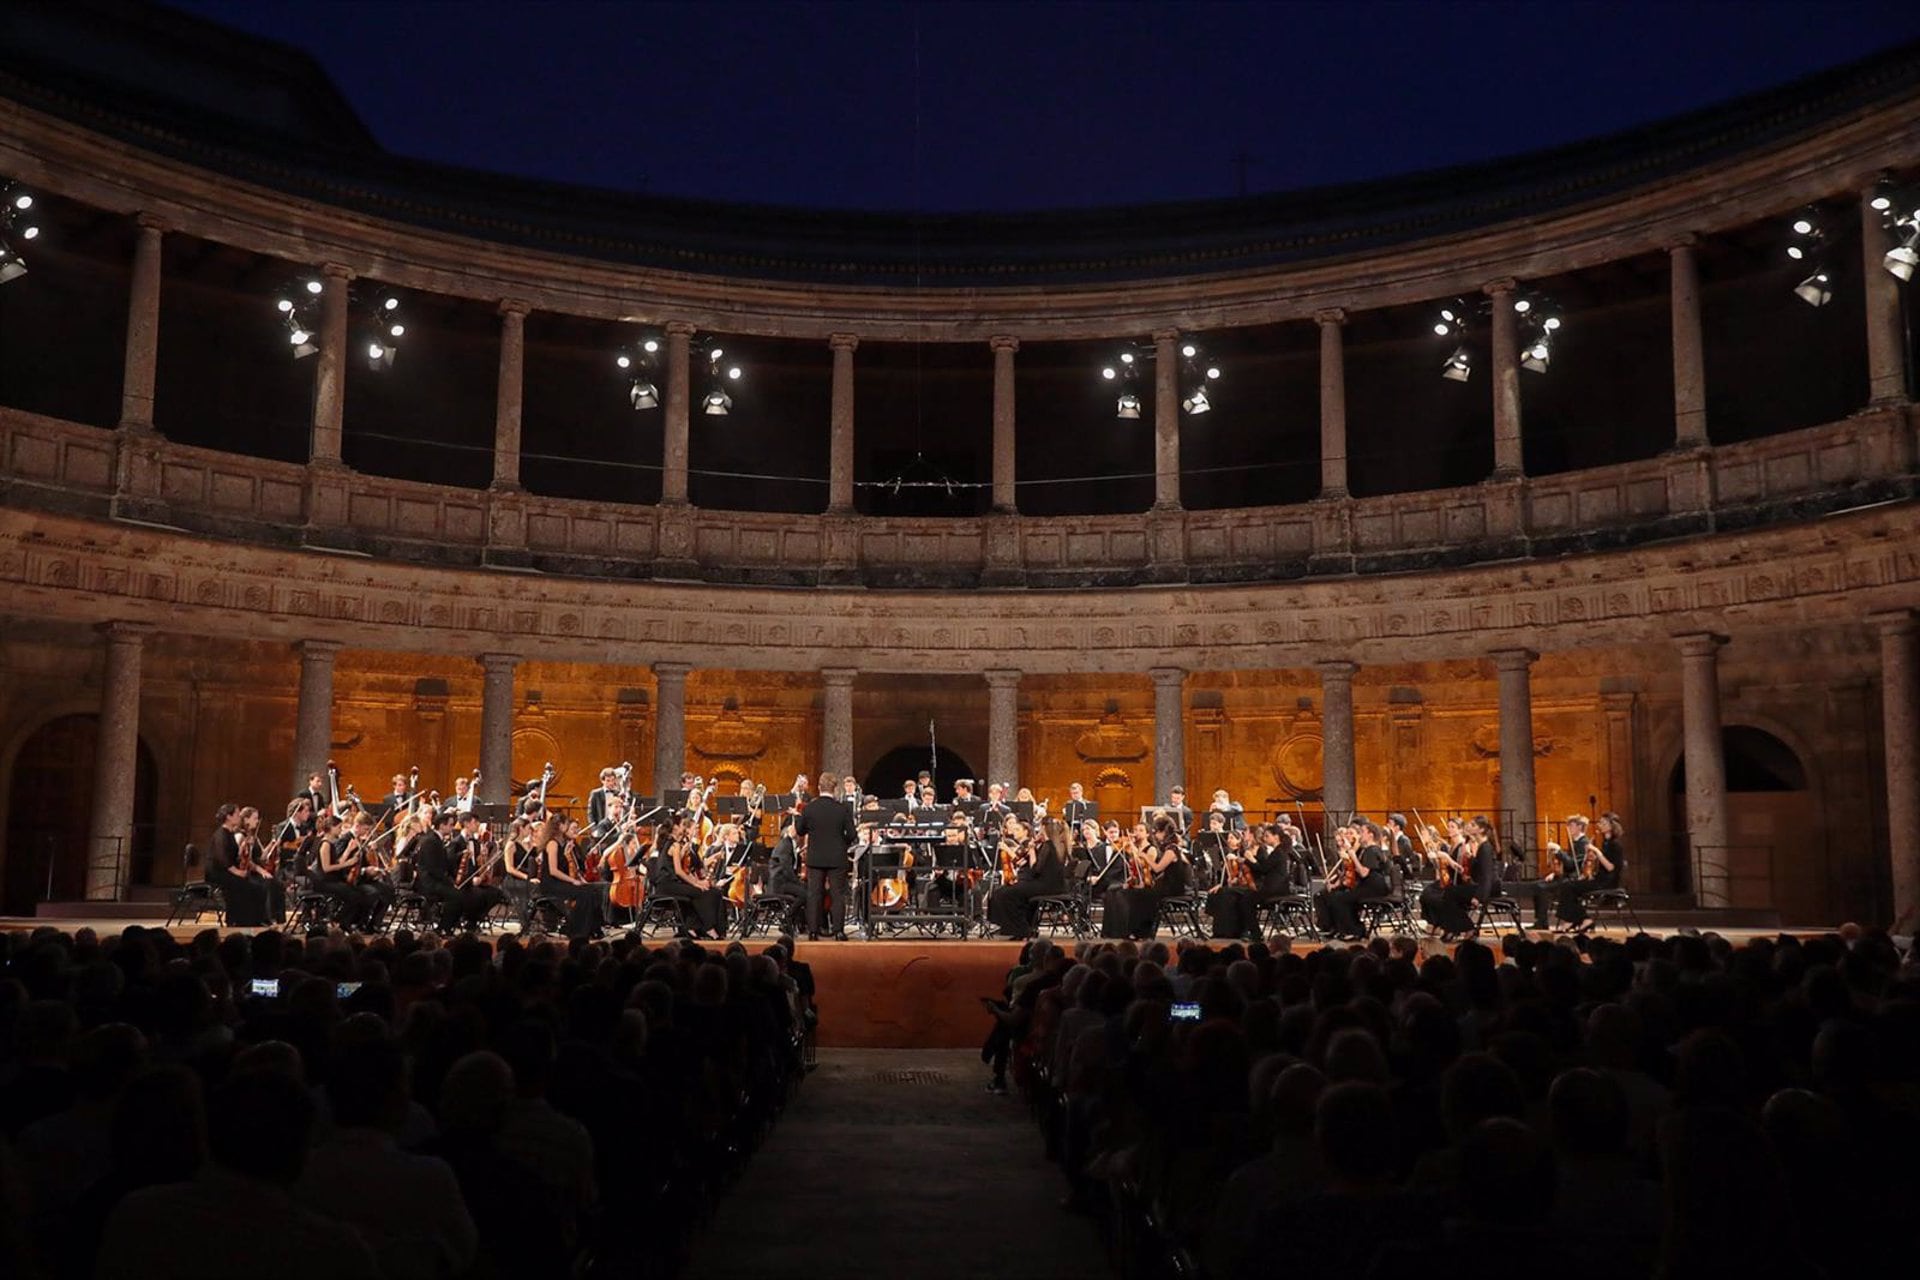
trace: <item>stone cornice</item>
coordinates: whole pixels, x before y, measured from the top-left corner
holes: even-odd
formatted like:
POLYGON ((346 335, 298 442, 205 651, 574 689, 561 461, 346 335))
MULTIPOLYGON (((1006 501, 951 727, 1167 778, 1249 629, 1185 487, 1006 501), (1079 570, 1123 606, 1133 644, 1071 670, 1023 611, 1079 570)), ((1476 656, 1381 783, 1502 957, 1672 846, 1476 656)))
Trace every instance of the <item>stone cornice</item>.
POLYGON ((1905 505, 1863 511, 1788 528, 1677 541, 1629 551, 1445 572, 1246 587, 1143 588, 1117 594, 1026 591, 923 594, 821 589, 802 591, 578 580, 385 563, 306 552, 225 544, 164 530, 0 509, 0 580, 9 611, 84 625, 123 620, 177 633, 281 641, 324 639, 354 648, 442 653, 510 653, 529 659, 654 663, 662 674, 689 667, 802 670, 853 666, 866 673, 1011 669, 1032 673, 1263 669, 1309 666, 1333 653, 1360 663, 1483 657, 1499 649, 1549 650, 1656 643, 1691 634, 1741 634, 1824 625, 1864 625, 1868 615, 1920 607, 1920 552, 1911 541, 1912 507, 1905 505))
POLYGON ((332 261, 395 286, 487 300, 522 296, 537 310, 655 324, 674 317, 726 332, 821 338, 853 330, 866 339, 973 340, 1015 330, 1034 340, 1097 337, 1175 327, 1188 331, 1307 318, 1331 306, 1356 311, 1475 290, 1493 276, 1538 277, 1659 249, 1681 233, 1727 228, 1856 186, 1862 174, 1913 162, 1914 92, 1888 82, 1883 101, 1771 133, 1744 152, 1724 138, 1700 140, 1695 169, 1641 170, 1617 161, 1610 184, 1566 180, 1545 207, 1518 196, 1483 203, 1474 218, 1440 212, 1402 216, 1390 237, 1363 220, 1325 219, 1310 235, 1281 225, 1261 229, 1267 240, 1220 250, 1218 229, 1194 232, 1188 253, 1151 265, 1134 254, 1096 265, 1061 263, 1045 285, 944 286, 937 271, 911 284, 844 284, 859 272, 835 271, 812 282, 778 279, 777 260, 760 273, 722 256, 689 252, 635 265, 632 255, 558 251, 553 237, 531 244, 487 239, 493 221, 409 223, 404 207, 296 193, 225 174, 81 126, 14 101, 0 101, 0 168, 53 193, 123 213, 153 212, 184 233, 297 262, 332 261))

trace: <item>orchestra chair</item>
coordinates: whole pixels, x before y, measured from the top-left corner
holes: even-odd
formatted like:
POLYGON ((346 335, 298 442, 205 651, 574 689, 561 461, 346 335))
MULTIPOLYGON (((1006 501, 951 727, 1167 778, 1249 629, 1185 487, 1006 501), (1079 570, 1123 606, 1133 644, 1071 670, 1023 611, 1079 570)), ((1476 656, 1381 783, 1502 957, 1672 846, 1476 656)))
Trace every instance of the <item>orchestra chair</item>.
POLYGON ((429 927, 432 923, 426 897, 413 889, 402 888, 397 890, 393 904, 384 922, 386 933, 396 933, 406 928, 417 932, 429 927))
MULTIPOLYGON (((202 915, 210 911, 214 914, 217 923, 224 926, 226 919, 224 897, 218 888, 205 879, 186 881, 170 894, 170 911, 165 926, 170 927, 177 923, 198 923, 202 915)), ((201 856, 197 846, 190 843, 185 847, 184 866, 197 869, 200 865, 201 856)))
POLYGON ((740 936, 744 938, 763 933, 776 937, 783 932, 793 932, 804 904, 800 900, 784 895, 763 893, 749 901, 741 913, 740 936))
POLYGON ((340 904, 331 897, 305 886, 304 882, 296 882, 300 884, 293 895, 294 907, 289 929, 307 933, 324 933, 336 919, 340 904))
POLYGON ((1256 908, 1256 930, 1264 937, 1286 934, 1297 937, 1318 937, 1318 930, 1313 901, 1309 896, 1297 892, 1260 901, 1256 908))
POLYGON ((1632 906, 1629 892, 1623 888, 1609 888, 1588 893, 1583 896, 1583 902, 1595 927, 1601 927, 1606 919, 1610 918, 1620 925, 1636 933, 1645 932, 1632 906))
POLYGON ((521 931, 559 934, 563 932, 569 909, 564 901, 535 891, 529 896, 521 931))
POLYGON ((1035 929, 1067 930, 1076 938, 1090 937, 1093 931, 1091 920, 1090 887, 1083 884, 1060 894, 1041 895, 1033 899, 1031 904, 1035 909, 1035 929))
POLYGON ((1155 923, 1155 934, 1161 924, 1165 924, 1174 937, 1207 938, 1204 912, 1205 898, 1203 894, 1188 892, 1159 900, 1155 923))
POLYGON ((1415 909, 1404 873, 1396 861, 1388 858, 1387 865, 1390 893, 1382 898, 1362 900, 1359 904, 1359 917, 1363 927, 1370 934, 1382 933, 1390 926, 1412 934, 1419 928, 1415 909))
POLYGON ((634 929, 644 937, 649 929, 671 924, 677 936, 692 932, 682 899, 661 895, 649 895, 642 907, 641 917, 634 929))
POLYGON ((1524 935, 1526 931, 1520 902, 1502 887, 1497 887, 1492 896, 1480 903, 1475 920, 1475 929, 1485 929, 1491 926, 1494 933, 1510 932, 1524 935))

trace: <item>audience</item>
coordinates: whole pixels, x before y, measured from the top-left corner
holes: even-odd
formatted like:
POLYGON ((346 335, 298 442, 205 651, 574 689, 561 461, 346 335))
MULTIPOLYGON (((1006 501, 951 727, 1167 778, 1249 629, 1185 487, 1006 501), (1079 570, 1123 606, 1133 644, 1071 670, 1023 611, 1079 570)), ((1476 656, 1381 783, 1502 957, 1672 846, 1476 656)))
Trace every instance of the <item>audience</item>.
POLYGON ((182 944, 163 931, 132 927, 105 940, 88 931, 0 934, 0 1274, 28 1280, 174 1276, 497 1277, 585 1272, 621 1277, 671 1272, 695 1223, 765 1133, 803 1073, 801 1047, 814 1014, 796 978, 791 937, 754 956, 678 942, 505 939, 202 934, 182 944))
POLYGON ((1499 953, 1473 942, 1427 958, 1397 940, 1295 953, 1289 945, 1083 943, 1074 951, 1032 946, 1012 974, 987 1055, 1031 1100, 1066 1180, 1065 1206, 1102 1217, 1115 1273, 1125 1277, 1454 1276, 1509 1262, 1578 1277, 1851 1274, 1890 1270, 1905 1258, 1894 1244, 1901 1205, 1919 1189, 1909 1152, 1920 1129, 1920 964, 1904 960, 1886 936, 1853 930, 1837 936, 1761 938, 1738 947, 1717 936, 1505 940, 1499 953), (1175 1002, 1200 1006, 1198 1020, 1175 1019, 1175 1002))

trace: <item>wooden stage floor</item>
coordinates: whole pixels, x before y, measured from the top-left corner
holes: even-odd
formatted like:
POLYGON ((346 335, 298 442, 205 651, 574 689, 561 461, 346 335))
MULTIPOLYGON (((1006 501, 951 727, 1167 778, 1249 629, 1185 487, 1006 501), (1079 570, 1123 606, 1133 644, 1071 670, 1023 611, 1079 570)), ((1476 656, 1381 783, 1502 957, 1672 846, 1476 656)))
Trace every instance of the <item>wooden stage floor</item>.
MULTIPOLYGON (((1000 996, 1007 972, 1017 960, 1021 945, 1012 941, 932 939, 799 942, 797 958, 812 967, 820 1012, 819 1044, 823 1047, 872 1048, 966 1048, 980 1045, 988 1025, 979 999, 1000 996)), ((157 928, 159 919, 0 917, 0 931, 26 931, 47 925, 68 933, 88 927, 105 937, 133 924, 157 928)), ((1778 929, 1723 928, 1714 930, 1737 944, 1753 937, 1777 935, 1778 929)), ((210 925, 179 925, 168 932, 185 941, 210 925)), ((749 939, 748 948, 758 952, 770 939, 749 939)), ((1309 950, 1321 944, 1296 940, 1294 950, 1309 950)), ((1063 934, 1055 941, 1070 949, 1076 940, 1063 934)), ((1423 943, 1424 950, 1438 951, 1442 943, 1423 943)), ((665 934, 648 940, 655 944, 668 940, 665 934)), ((1795 928, 1794 933, 1819 932, 1795 928)))

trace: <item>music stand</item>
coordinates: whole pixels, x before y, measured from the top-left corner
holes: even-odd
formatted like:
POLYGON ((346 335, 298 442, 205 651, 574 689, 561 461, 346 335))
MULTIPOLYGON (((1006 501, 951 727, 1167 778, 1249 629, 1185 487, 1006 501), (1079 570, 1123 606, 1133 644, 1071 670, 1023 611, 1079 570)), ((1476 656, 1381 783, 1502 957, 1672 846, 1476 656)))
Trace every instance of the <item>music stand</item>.
POLYGON ((737 796, 717 797, 712 801, 712 810, 716 818, 737 822, 745 818, 749 807, 747 797, 737 796))
POLYGON ((515 806, 510 803, 476 803, 472 807, 471 812, 474 816, 491 828, 496 824, 503 826, 510 823, 514 815, 515 806))
POLYGON ((1031 826, 1034 818, 1035 804, 1031 801, 1021 801, 1015 800, 1008 805, 1013 817, 1017 818, 1023 825, 1031 826))
POLYGON ((687 807, 687 801, 691 793, 688 789, 675 789, 664 790, 660 802, 665 809, 683 813, 687 807))

